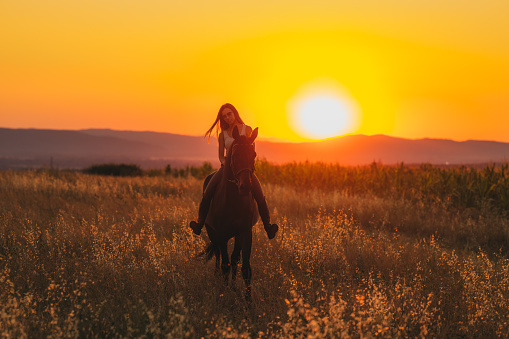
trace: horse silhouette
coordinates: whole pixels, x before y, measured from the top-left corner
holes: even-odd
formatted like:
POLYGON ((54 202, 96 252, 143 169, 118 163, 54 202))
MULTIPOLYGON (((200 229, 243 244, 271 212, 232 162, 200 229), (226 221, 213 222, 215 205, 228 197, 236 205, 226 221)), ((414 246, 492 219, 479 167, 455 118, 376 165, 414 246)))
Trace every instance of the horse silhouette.
MULTIPOLYGON (((224 279, 228 282, 230 270, 232 274, 232 284, 235 280, 239 263, 242 256, 242 264, 241 271, 246 287, 245 296, 246 300, 251 300, 251 285, 252 270, 250 264, 250 260, 252 244, 252 228, 256 223, 259 217, 256 203, 251 192, 251 178, 253 174, 256 155, 253 143, 258 134, 258 128, 254 129, 250 137, 240 135, 236 125, 232 134, 234 141, 227 153, 222 177, 216 188, 205 223, 208 236, 211 242, 203 252, 207 259, 216 258, 216 272, 221 269, 224 279), (228 241, 234 237, 234 248, 230 259, 228 253, 228 241)), ((204 186, 208 183, 206 179, 204 186)))

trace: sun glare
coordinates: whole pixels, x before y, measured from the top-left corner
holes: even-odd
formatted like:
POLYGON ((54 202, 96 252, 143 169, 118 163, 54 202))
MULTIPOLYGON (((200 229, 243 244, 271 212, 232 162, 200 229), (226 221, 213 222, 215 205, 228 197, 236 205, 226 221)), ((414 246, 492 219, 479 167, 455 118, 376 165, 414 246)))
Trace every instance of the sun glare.
POLYGON ((311 83, 301 87, 289 101, 287 109, 288 118, 290 125, 294 131, 303 137, 317 140, 329 138, 353 132, 358 127, 359 115, 359 111, 358 105, 348 92, 337 83, 320 81, 319 83, 311 83))

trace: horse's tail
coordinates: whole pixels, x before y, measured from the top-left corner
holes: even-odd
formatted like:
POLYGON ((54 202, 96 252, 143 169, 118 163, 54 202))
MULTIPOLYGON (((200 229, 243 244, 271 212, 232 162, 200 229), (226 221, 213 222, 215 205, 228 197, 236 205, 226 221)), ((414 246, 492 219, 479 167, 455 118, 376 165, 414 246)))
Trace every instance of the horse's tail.
POLYGON ((198 257, 204 258, 207 262, 208 261, 214 256, 214 254, 219 252, 219 247, 215 245, 211 242, 204 250, 198 254, 198 257))

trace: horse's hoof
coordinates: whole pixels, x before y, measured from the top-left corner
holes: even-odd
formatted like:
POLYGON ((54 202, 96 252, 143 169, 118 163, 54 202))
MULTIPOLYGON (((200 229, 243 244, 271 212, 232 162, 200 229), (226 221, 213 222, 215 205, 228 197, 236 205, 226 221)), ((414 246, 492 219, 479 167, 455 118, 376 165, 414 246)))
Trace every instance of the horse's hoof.
POLYGON ((201 233, 202 226, 200 226, 197 222, 193 221, 190 222, 190 227, 196 235, 200 235, 201 233))
POLYGON ((251 290, 249 289, 247 289, 244 296, 245 300, 248 304, 251 304, 252 303, 252 299, 251 290))
POLYGON ((268 227, 264 227, 266 232, 269 239, 273 239, 275 236, 279 228, 277 224, 272 224, 268 227))

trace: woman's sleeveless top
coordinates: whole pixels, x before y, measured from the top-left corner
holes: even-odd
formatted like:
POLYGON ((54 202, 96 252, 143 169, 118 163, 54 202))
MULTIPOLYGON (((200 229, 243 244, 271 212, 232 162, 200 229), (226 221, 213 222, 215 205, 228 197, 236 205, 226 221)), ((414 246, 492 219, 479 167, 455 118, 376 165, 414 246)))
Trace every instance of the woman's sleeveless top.
MULTIPOLYGON (((228 151, 232 145, 234 140, 234 138, 230 136, 226 130, 223 133, 225 145, 226 150, 228 151)), ((243 125, 240 131, 240 135, 246 135, 246 125, 243 125)))

